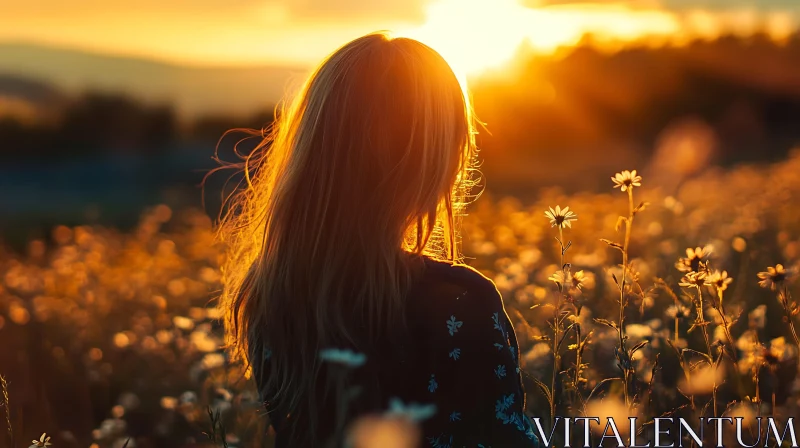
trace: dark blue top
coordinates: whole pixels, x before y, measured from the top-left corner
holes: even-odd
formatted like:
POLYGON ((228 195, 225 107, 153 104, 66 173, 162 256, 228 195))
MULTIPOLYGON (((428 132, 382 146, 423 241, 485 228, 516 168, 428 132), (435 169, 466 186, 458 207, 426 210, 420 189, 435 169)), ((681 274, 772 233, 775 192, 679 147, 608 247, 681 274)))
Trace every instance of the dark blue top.
MULTIPOLYGON (((358 392, 348 403, 345 420, 350 421, 360 415, 402 409, 418 414, 422 432, 421 447, 448 448, 464 447, 527 448, 540 446, 529 417, 525 416, 525 395, 519 368, 519 351, 514 329, 505 311, 502 299, 493 282, 471 267, 434 261, 426 258, 424 274, 408 291, 406 306, 406 330, 399 343, 388 344, 366 353, 366 362, 348 374, 348 389, 358 392)), ((333 432, 332 423, 341 409, 320 396, 319 415, 323 416, 321 432, 333 432)), ((267 406, 272 424, 277 434, 276 447, 291 446, 280 428, 285 419, 280 410, 267 406)), ((259 370, 260 363, 251 360, 259 390, 268 373, 259 370)), ((326 434, 318 434, 323 440, 326 434)))

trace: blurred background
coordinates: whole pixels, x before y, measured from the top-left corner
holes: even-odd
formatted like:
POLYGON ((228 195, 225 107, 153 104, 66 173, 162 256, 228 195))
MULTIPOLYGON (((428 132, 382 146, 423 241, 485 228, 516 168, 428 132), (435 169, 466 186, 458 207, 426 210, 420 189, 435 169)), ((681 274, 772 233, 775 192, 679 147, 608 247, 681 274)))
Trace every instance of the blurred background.
MULTIPOLYGON (((486 125, 478 137, 488 200, 474 228, 486 271, 505 275, 495 262, 515 231, 520 245, 538 242, 548 223, 532 237, 523 229, 486 225, 489 215, 527 222, 514 213, 544 198, 578 197, 586 213, 610 187, 609 175, 633 167, 670 199, 664 207, 674 212, 684 194, 708 211, 687 233, 710 240, 713 227, 708 215, 722 212, 720 197, 753 198, 776 176, 791 181, 790 152, 800 141, 800 2, 793 0, 193 0, 123 2, 115 0, 2 0, 0 12, 0 373, 10 378, 11 407, 24 442, 46 430, 56 434, 61 445, 121 446, 131 433, 140 446, 188 446, 205 436, 188 423, 208 417, 195 403, 212 403, 219 409, 253 401, 253 397, 218 385, 238 373, 224 366, 211 298, 218 287, 218 255, 210 231, 229 172, 209 174, 217 146, 222 160, 234 161, 235 136, 219 139, 230 128, 267 126, 280 99, 297 86, 320 59, 350 39, 381 29, 422 40, 441 52, 469 86, 478 118, 486 125), (181 420, 157 421, 134 413, 146 403, 159 410, 189 409, 181 420), (699 185, 716 194, 699 204, 699 185)), ((666 240, 670 232, 687 236, 674 215, 648 227, 649 237, 666 240)), ((757 211, 748 210, 751 227, 724 228, 723 243, 759 232, 757 211)), ((773 195, 763 209, 792 202, 786 191, 773 195)), ((517 259, 525 249, 515 243, 508 253, 517 259)), ((781 234, 784 243, 799 237, 794 230, 781 234)), ((501 285, 511 296, 525 286, 501 285)), ((679 255, 684 240, 674 240, 672 253, 679 255)), ((771 236, 769 250, 779 253, 771 236)), ((597 217, 598 229, 608 223, 597 217)))
MULTIPOLYGON (((387 29, 423 40, 444 54, 459 73, 468 78, 478 116, 487 126, 479 136, 488 190, 521 195, 534 193, 539 186, 557 184, 573 189, 595 188, 620 166, 649 167, 659 159, 682 158, 686 171, 707 163, 727 165, 744 161, 763 162, 783 158, 800 137, 800 38, 796 28, 800 7, 795 0, 658 0, 582 1, 382 0, 374 2, 311 0, 174 1, 143 0, 134 8, 120 1, 4 1, 0 30, 0 230, 10 243, 45 234, 52 224, 103 223, 131 225, 146 205, 201 205, 200 182, 210 168, 215 145, 225 130, 236 127, 262 128, 270 122, 276 103, 303 79, 310 67, 339 45, 366 32, 387 29)), ((218 182, 212 176, 206 199, 213 216, 218 182)), ((222 158, 233 144, 224 141, 222 158)))

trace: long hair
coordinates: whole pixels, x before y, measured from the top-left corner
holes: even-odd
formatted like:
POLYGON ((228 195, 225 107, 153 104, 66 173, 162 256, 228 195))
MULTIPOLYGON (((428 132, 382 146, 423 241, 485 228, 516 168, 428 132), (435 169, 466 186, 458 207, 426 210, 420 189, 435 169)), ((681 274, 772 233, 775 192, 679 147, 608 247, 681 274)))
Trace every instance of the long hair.
POLYGON ((221 304, 225 314, 226 341, 233 357, 248 360, 262 346, 272 350, 266 365, 270 373, 262 390, 266 401, 293 415, 289 422, 292 435, 313 437, 317 421, 312 401, 320 368, 318 351, 327 347, 363 347, 403 318, 403 293, 413 278, 412 261, 423 255, 455 262, 460 260, 458 221, 472 185, 475 157, 474 124, 468 97, 448 64, 436 51, 418 41, 375 33, 353 40, 326 58, 312 74, 291 103, 283 105, 270 132, 243 162, 244 185, 231 197, 219 228, 219 237, 226 246, 221 304))

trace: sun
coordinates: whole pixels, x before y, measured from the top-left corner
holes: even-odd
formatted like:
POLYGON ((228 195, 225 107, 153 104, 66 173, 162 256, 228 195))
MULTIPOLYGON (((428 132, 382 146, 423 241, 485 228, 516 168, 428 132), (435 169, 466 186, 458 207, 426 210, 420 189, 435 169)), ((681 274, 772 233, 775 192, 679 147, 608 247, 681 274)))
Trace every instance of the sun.
POLYGON ((527 9, 518 4, 515 0, 440 0, 429 5, 426 12, 426 21, 422 26, 402 31, 401 35, 419 40, 437 50, 448 61, 455 72, 461 76, 480 73, 490 68, 499 66, 511 59, 526 37, 525 27, 529 23, 527 9))
POLYGON ((673 35, 681 28, 674 15, 662 9, 636 9, 624 3, 595 4, 589 3, 579 3, 537 7, 524 6, 517 0, 433 0, 426 9, 426 20, 421 26, 399 31, 397 35, 418 39, 440 52, 460 78, 465 80, 468 75, 478 75, 491 68, 499 68, 512 59, 524 42, 532 49, 544 53, 551 53, 560 46, 576 44, 585 33, 591 33, 598 37, 628 41, 654 35, 673 35))

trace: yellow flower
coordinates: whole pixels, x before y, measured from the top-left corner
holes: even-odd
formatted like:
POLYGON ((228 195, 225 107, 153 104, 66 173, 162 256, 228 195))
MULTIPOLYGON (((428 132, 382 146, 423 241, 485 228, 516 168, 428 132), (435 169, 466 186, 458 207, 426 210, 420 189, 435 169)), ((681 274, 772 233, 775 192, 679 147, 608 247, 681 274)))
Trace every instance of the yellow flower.
POLYGON ((547 279, 559 285, 559 289, 564 292, 569 291, 573 294, 579 295, 586 289, 592 289, 594 285, 594 277, 591 272, 587 274, 583 270, 572 273, 568 268, 563 271, 559 270, 554 273, 547 279))
POLYGON ((623 193, 624 192, 635 187, 640 187, 642 178, 638 176, 636 170, 630 171, 626 170, 618 173, 610 179, 615 183, 614 188, 620 187, 623 193))
POLYGON ((42 434, 39 440, 34 440, 33 439, 32 444, 29 448, 40 447, 47 447, 52 445, 52 443, 50 443, 50 437, 45 434, 47 433, 42 433, 42 434))
POLYGON ((739 364, 739 371, 743 374, 756 372, 763 364, 765 359, 766 347, 757 341, 755 331, 751 329, 744 332, 739 338, 736 343, 736 348, 742 352, 739 364))
POLYGON ((569 207, 566 207, 562 210, 558 204, 554 210, 551 206, 548 211, 545 211, 545 215, 550 221, 551 226, 553 227, 557 226, 561 228, 567 227, 571 227, 571 221, 577 220, 577 215, 573 212, 569 210, 569 207))
POLYGON ((558 284, 565 285, 572 282, 572 277, 573 278, 568 269, 567 268, 566 273, 560 270, 553 273, 548 279, 553 282, 558 284))
POLYGON ((707 278, 707 274, 704 270, 700 272, 689 272, 684 275, 679 285, 683 287, 699 287, 707 284, 708 280, 707 278))
POLYGON ((776 364, 785 359, 789 353, 785 341, 785 337, 779 337, 771 340, 769 346, 766 351, 765 356, 765 360, 770 364, 776 364))
POLYGON ((768 267, 766 272, 761 272, 757 274, 760 280, 759 285, 763 288, 767 288, 774 291, 792 276, 793 272, 790 270, 786 270, 782 264, 778 264, 774 267, 768 267))
POLYGON ((572 275, 572 286, 577 289, 581 290, 585 287, 589 287, 593 279, 585 274, 583 270, 581 270, 572 275))
POLYGON ((763 329, 766 324, 766 305, 759 305, 748 314, 748 320, 750 328, 756 328, 763 329))
POLYGON ((675 265, 678 270, 682 272, 696 272, 702 269, 702 261, 710 256, 712 251, 712 246, 704 246, 706 247, 686 248, 686 258, 680 258, 675 265))
POLYGON ((708 276, 707 283, 715 287, 717 291, 725 291, 730 283, 732 283, 733 279, 732 277, 728 277, 727 271, 722 271, 716 270, 708 276))
POLYGON ((683 319, 689 316, 691 312, 689 308, 679 304, 675 305, 675 304, 667 308, 665 313, 669 318, 674 319, 683 319))

